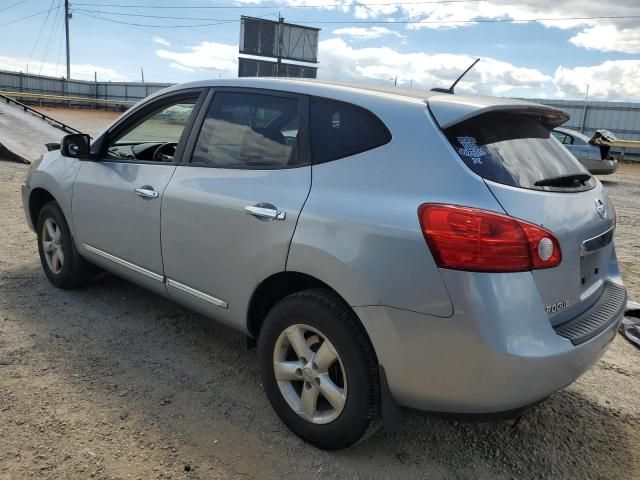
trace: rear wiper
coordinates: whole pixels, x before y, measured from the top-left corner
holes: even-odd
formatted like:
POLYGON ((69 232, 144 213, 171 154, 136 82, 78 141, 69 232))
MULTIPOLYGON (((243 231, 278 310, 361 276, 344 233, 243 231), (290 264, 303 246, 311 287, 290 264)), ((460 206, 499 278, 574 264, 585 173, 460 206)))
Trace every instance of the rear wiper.
POLYGON ((546 186, 569 187, 576 187, 580 185, 584 185, 587 181, 591 179, 591 175, 584 173, 578 173, 576 174, 570 174, 553 177, 537 181, 533 184, 536 186, 546 186))

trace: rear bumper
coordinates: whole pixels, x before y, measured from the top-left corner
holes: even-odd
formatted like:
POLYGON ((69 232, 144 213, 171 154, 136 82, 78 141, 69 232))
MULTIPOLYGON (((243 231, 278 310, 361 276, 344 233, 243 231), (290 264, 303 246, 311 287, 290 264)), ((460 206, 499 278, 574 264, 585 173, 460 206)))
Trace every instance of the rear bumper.
POLYGON ((370 336, 380 363, 385 369, 391 395, 399 405, 423 411, 481 415, 513 410, 535 403, 572 383, 601 357, 614 337, 623 314, 617 311, 595 335, 577 346, 554 330, 536 295, 525 289, 531 280, 529 272, 500 275, 478 273, 443 271, 456 309, 452 318, 442 318, 381 306, 359 307, 355 309, 370 336))
POLYGON ((618 166, 618 162, 617 158, 612 160, 581 160, 585 167, 593 174, 604 175, 613 173, 617 170, 618 166))

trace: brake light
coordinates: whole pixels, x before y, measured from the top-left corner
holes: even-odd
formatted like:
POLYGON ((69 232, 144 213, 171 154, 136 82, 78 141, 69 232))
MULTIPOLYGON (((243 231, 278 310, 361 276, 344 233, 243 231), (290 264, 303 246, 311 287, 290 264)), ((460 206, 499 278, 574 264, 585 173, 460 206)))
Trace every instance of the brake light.
POLYGON ((468 207, 440 204, 423 204, 417 210, 423 233, 437 265, 442 268, 471 271, 492 272, 515 272, 554 267, 560 264, 562 257, 559 242, 552 233, 543 228, 506 215, 468 207))

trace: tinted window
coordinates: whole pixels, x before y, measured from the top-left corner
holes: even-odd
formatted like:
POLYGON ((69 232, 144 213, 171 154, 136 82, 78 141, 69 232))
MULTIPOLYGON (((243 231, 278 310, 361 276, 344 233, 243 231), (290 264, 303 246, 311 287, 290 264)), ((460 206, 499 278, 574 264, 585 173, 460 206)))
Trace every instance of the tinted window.
POLYGON ((314 163, 320 163, 345 157, 378 147, 387 143, 391 140, 391 134, 383 123, 370 112, 362 108, 347 103, 316 99, 312 99, 310 109, 310 130, 312 159, 314 163))
MULTIPOLYGON (((558 190, 567 189, 545 186, 535 186, 536 182, 551 178, 588 173, 580 163, 564 148, 552 139, 550 131, 538 117, 497 112, 473 118, 449 128, 445 132, 454 149, 469 168, 482 177, 503 184, 520 187, 545 190, 558 190)), ((587 189, 596 185, 591 178, 584 185, 576 184, 571 190, 578 188, 587 189)))
POLYGON ((205 164, 222 168, 237 168, 284 167, 295 163, 299 124, 298 99, 249 93, 222 93, 216 93, 209 108, 193 154, 192 162, 205 164))
POLYGON ((570 144, 572 143, 571 139, 572 138, 564 133, 557 131, 553 130, 552 133, 555 138, 563 144, 570 144))

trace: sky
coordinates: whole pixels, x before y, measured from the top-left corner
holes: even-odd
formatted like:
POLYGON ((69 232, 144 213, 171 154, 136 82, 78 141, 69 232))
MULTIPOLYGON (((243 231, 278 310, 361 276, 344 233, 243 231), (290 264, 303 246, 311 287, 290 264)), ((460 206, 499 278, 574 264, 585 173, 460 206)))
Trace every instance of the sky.
MULTIPOLYGON (((236 77, 241 14, 275 20, 280 13, 289 22, 320 28, 318 78, 384 84, 420 88, 447 87, 476 57, 482 60, 457 87, 458 92, 529 98, 584 99, 588 84, 590 100, 640 101, 640 0, 618 0, 615 4, 602 0, 546 0, 530 1, 508 0, 401 0, 394 2, 375 0, 180 0, 71 0, 71 78, 92 80, 95 72, 99 80, 140 81, 142 68, 146 81, 176 83, 208 78, 236 77)), ((0 0, 0 69, 58 76, 65 75, 63 0, 0 0)))

